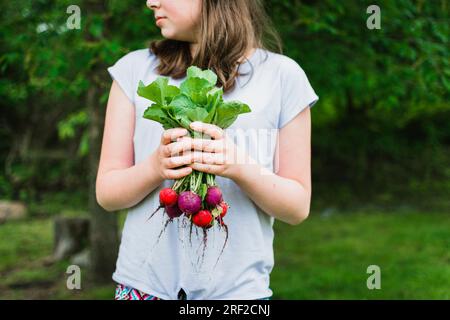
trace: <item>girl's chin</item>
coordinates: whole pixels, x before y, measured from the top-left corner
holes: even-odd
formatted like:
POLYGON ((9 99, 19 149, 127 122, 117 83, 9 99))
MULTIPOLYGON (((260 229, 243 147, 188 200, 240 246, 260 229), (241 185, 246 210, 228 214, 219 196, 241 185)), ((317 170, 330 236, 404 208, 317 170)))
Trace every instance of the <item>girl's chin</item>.
POLYGON ((168 35, 169 33, 167 29, 163 27, 161 28, 160 29, 162 34, 164 35, 168 35))
POLYGON ((170 32, 170 30, 166 28, 162 27, 164 28, 161 28, 161 34, 166 38, 170 39, 175 40, 174 37, 175 39, 173 32, 170 32))

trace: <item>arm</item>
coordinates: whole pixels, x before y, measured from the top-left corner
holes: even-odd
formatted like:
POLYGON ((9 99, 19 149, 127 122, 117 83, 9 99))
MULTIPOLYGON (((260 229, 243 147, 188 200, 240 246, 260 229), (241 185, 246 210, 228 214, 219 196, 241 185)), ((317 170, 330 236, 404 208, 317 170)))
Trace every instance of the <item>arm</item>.
POLYGON ((311 142, 311 131, 310 108, 306 108, 284 127, 280 129, 278 142, 276 150, 275 167, 279 169, 275 174, 264 168, 259 165, 238 165, 236 172, 238 173, 233 175, 233 179, 261 209, 276 218, 293 225, 299 224, 308 217, 310 209, 311 195, 311 167, 310 163, 311 153, 310 140, 311 142), (264 171, 264 175, 260 173, 264 171))
POLYGON ((133 104, 129 100, 115 81, 113 81, 108 101, 106 114, 101 153, 96 183, 96 193, 97 201, 106 211, 116 211, 134 206, 159 185, 163 180, 153 167, 154 160, 153 155, 140 163, 134 166, 134 159, 133 140, 135 121, 135 109, 133 104))

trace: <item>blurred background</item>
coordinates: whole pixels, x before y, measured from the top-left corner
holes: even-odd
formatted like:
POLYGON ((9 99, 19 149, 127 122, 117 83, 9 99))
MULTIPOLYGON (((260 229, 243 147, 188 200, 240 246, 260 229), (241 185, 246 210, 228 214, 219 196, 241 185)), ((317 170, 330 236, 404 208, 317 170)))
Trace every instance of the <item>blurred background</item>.
MULTIPOLYGON (((312 109, 312 150, 313 194, 311 214, 306 222, 294 227, 276 221, 275 264, 271 284, 275 299, 450 299, 450 109, 449 2, 444 0, 377 0, 381 13, 381 29, 369 29, 366 24, 371 14, 366 12, 372 1, 350 0, 271 0, 264 3, 284 41, 284 54, 295 59, 305 71, 321 100, 312 109), (367 284, 369 265, 379 266, 381 273, 381 288, 369 290, 367 284)), ((117 253, 121 227, 127 212, 106 213, 95 202, 94 185, 101 144, 104 116, 111 80, 106 68, 130 51, 147 47, 150 40, 161 38, 152 14, 143 0, 76 1, 24 0, 2 1, 0 17, 0 299, 113 299, 115 286, 111 279, 117 253), (66 269, 74 263, 81 268, 81 289, 68 290, 71 272, 66 269), (67 10, 73 4, 80 8, 80 29, 69 29, 67 21, 75 11, 67 10)))

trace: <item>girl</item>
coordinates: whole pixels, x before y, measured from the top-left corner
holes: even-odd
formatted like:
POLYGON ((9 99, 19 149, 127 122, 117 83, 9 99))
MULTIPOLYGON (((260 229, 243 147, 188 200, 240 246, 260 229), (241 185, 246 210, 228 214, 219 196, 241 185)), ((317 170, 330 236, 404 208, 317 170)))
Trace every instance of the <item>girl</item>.
POLYGON ((117 284, 116 299, 256 299, 271 298, 272 292, 269 286, 270 274, 274 265, 273 248, 273 224, 275 219, 294 225, 301 223, 309 215, 311 194, 310 159, 310 146, 311 126, 309 109, 318 99, 301 67, 292 59, 281 54, 279 37, 270 25, 261 0, 147 0, 147 6, 154 11, 156 23, 165 39, 151 43, 150 49, 141 49, 127 54, 108 69, 113 81, 107 106, 103 141, 96 186, 97 201, 107 212, 129 208, 123 231, 116 268, 112 278, 117 284), (191 139, 184 128, 164 130, 160 124, 143 118, 143 112, 151 103, 136 94, 139 79, 147 85, 161 75, 169 77, 169 83, 178 86, 185 77, 186 69, 191 65, 211 69, 218 75, 218 86, 224 89, 224 100, 239 100, 249 105, 253 112, 241 115, 226 132, 217 126, 203 123, 192 123, 192 129, 209 135, 213 140, 191 139), (193 169, 217 175, 216 181, 222 189, 224 199, 231 205, 226 217, 229 231, 228 242, 215 268, 211 269, 223 244, 224 235, 214 228, 208 229, 208 248, 203 269, 198 269, 196 245, 186 245, 186 234, 178 222, 170 224, 158 240, 165 218, 163 214, 157 215, 147 222, 148 215, 159 205, 159 190, 173 184, 172 179, 178 179, 190 174, 193 169), (229 130, 244 132, 247 143, 232 140, 229 130), (276 44, 270 52, 268 43, 276 44))

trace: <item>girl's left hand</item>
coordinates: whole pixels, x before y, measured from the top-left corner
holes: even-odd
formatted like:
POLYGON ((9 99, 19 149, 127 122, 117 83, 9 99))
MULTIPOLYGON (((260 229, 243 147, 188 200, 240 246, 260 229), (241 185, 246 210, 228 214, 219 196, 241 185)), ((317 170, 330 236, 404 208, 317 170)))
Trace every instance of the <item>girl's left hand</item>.
MULTIPOLYGON (((238 175, 240 165, 248 160, 248 156, 244 151, 237 147, 235 143, 226 135, 224 130, 216 125, 199 122, 192 122, 191 127, 193 130, 209 136, 213 139, 197 139, 187 138, 191 139, 192 147, 192 163, 188 165, 195 170, 220 176, 226 177, 232 179, 238 175)), ((183 137, 180 140, 187 139, 183 137)))

